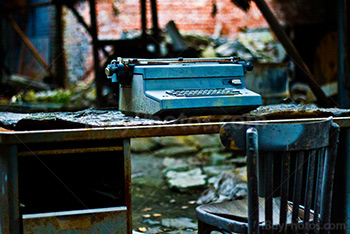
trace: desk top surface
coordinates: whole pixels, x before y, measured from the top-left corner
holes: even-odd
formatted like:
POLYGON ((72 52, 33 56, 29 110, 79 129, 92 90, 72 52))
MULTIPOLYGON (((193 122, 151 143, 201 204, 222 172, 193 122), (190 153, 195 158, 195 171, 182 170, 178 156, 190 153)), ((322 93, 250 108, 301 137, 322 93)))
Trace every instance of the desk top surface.
POLYGON ((0 144, 40 143, 83 140, 114 139, 145 137, 185 135, 204 134, 217 134, 224 123, 249 121, 269 123, 276 122, 291 122, 310 121, 323 119, 329 116, 334 116, 334 120, 340 127, 350 127, 350 110, 331 108, 332 109, 318 108, 313 105, 280 104, 280 105, 263 106, 249 113, 243 115, 229 116, 207 116, 195 117, 171 120, 163 120, 145 119, 125 116, 118 111, 112 110, 87 110, 76 112, 23 114, 4 112, 0 112, 0 144))

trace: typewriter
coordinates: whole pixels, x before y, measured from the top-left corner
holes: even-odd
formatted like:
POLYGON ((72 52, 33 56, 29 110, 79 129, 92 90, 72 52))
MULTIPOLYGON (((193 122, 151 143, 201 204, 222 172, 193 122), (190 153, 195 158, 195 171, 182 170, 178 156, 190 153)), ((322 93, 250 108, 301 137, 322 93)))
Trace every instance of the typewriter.
POLYGON ((127 115, 152 117, 156 116, 164 118, 169 117, 211 115, 226 115, 239 114, 254 109, 262 104, 261 96, 245 88, 244 76, 246 72, 252 70, 252 65, 243 61, 236 57, 231 57, 227 58, 210 58, 194 59, 190 58, 164 59, 127 59, 119 58, 113 61, 105 68, 106 77, 119 84, 119 110, 127 115))

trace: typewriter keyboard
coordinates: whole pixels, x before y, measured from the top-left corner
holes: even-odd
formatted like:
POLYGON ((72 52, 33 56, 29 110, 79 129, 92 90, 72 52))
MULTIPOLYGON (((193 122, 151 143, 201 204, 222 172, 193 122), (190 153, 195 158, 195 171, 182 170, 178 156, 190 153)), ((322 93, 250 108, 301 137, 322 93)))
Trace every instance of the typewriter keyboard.
POLYGON ((166 91, 167 94, 172 96, 181 97, 194 97, 209 96, 213 96, 232 95, 237 95, 241 94, 240 92, 234 89, 226 88, 218 88, 214 89, 186 89, 176 90, 166 91))

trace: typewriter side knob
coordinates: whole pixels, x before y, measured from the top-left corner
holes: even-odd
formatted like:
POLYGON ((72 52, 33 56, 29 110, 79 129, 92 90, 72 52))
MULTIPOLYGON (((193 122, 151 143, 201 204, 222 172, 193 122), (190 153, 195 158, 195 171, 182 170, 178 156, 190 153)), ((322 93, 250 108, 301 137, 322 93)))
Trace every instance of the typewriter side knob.
POLYGON ((243 67, 244 73, 246 73, 248 71, 252 71, 253 69, 253 64, 250 62, 246 62, 243 60, 239 60, 241 61, 237 61, 236 63, 242 65, 243 67))
POLYGON ((117 60, 112 60, 111 64, 108 64, 106 68, 105 69, 105 73, 108 79, 111 79, 112 84, 113 83, 117 83, 123 85, 131 85, 133 73, 134 64, 125 64, 121 62, 115 61, 117 60))
POLYGON ((251 62, 247 62, 246 65, 247 71, 252 71, 253 69, 253 64, 251 62))

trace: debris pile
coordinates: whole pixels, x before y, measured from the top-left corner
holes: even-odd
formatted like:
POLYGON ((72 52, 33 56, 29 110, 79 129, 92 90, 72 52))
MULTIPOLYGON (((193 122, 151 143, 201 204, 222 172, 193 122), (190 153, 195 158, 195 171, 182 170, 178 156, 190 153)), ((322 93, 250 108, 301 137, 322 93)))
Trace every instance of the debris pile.
POLYGON ((132 161, 132 170, 134 202, 135 206, 141 205, 140 211, 134 212, 134 222, 136 226, 134 233, 185 233, 192 234, 197 232, 197 221, 194 215, 196 206, 205 203, 244 198, 247 194, 246 158, 238 154, 234 155, 230 152, 226 152, 222 145, 218 135, 193 135, 191 136, 180 136, 131 139, 132 161))
POLYGON ((218 135, 195 135, 191 136, 185 136, 156 138, 132 139, 131 146, 132 153, 140 153, 151 154, 156 157, 163 157, 163 176, 164 180, 170 189, 181 192, 190 192, 196 189, 201 189, 209 187, 197 202, 199 204, 215 201, 230 200, 238 198, 243 198, 246 194, 246 182, 245 157, 232 156, 232 152, 226 152, 221 143, 218 135))
POLYGON ((42 91, 36 91, 33 89, 25 89, 21 91, 15 95, 10 99, 10 104, 33 104, 31 105, 40 104, 45 104, 49 108, 55 105, 56 109, 58 107, 62 109, 85 109, 93 106, 96 98, 96 93, 94 85, 89 85, 79 84, 67 89, 58 89, 42 91))

